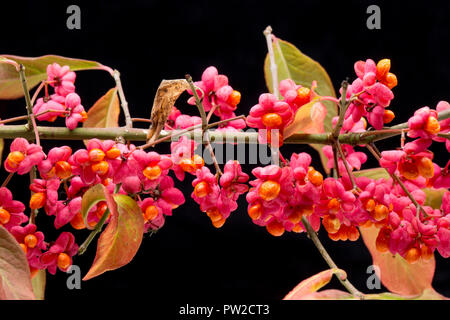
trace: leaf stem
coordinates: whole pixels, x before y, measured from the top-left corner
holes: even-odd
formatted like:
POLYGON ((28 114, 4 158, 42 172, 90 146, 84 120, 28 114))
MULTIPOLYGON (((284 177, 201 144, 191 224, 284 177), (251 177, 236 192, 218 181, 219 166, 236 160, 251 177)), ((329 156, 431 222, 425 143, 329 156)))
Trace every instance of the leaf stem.
POLYGON ((22 63, 19 66, 19 74, 24 93, 26 103, 26 107, 28 116, 28 126, 29 130, 33 130, 35 134, 35 138, 37 146, 38 145, 40 145, 40 141, 39 134, 36 123, 34 114, 33 113, 33 107, 31 103, 30 95, 27 84, 25 73, 25 68, 22 63))
POLYGON ((107 208, 101 218, 86 239, 80 246, 78 251, 78 255, 81 255, 85 253, 88 247, 95 237, 101 230, 109 215, 109 208, 107 208))

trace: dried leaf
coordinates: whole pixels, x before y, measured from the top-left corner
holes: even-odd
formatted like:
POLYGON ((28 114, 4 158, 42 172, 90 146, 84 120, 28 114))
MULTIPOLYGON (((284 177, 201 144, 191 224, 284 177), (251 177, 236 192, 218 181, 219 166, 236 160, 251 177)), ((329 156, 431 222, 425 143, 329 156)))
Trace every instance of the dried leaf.
POLYGON ((157 139, 166 122, 169 115, 175 102, 178 98, 185 90, 189 88, 188 82, 184 79, 176 79, 174 80, 163 80, 158 88, 155 96, 153 105, 151 113, 151 118, 152 124, 148 132, 147 139, 150 143, 151 142, 157 139))

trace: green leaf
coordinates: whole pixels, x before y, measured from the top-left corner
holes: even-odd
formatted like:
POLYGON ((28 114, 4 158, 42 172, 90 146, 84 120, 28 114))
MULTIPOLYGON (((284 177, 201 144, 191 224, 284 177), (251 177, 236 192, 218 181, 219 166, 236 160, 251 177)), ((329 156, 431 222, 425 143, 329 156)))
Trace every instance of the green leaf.
POLYGON ((35 299, 33 292, 29 267, 27 259, 22 249, 14 238, 4 227, 0 225, 0 300, 30 300, 35 299))
POLYGON ((32 278, 32 284, 34 295, 35 296, 37 300, 44 300, 45 296, 46 278, 46 270, 44 269, 40 269, 42 270, 38 270, 36 275, 32 278))
MULTIPOLYGON (((297 84, 310 88, 315 79, 317 82, 318 86, 314 91, 321 96, 329 96, 336 97, 333 85, 326 71, 320 64, 301 52, 301 51, 289 42, 276 38, 273 43, 275 62, 277 66, 278 80, 291 79, 297 84)), ((337 108, 335 104, 329 101, 322 101, 327 111, 324 121, 323 126, 325 132, 330 132, 332 129, 332 118, 337 115, 337 108)), ((270 92, 273 92, 273 82, 270 67, 270 60, 267 54, 264 65, 264 71, 267 86, 270 92)), ((329 171, 326 165, 327 159, 322 150, 322 145, 311 144, 311 146, 319 152, 324 168, 328 173, 329 171)), ((302 132, 302 126, 296 127, 297 132, 302 132)))
POLYGON ((365 244, 369 250, 372 256, 374 265, 379 267, 380 274, 377 274, 384 286, 394 293, 407 296, 420 295, 427 289, 432 289, 431 285, 433 279, 435 268, 435 261, 434 257, 428 260, 421 259, 417 262, 413 264, 408 263, 404 258, 397 254, 393 256, 390 252, 382 253, 376 249, 376 240, 379 229, 374 226, 369 227, 361 227, 360 231, 365 244))
POLYGON ((372 168, 374 169, 369 169, 357 171, 354 171, 353 173, 355 177, 365 177, 376 180, 381 178, 388 179, 390 178, 390 176, 388 172, 383 168, 372 168))
POLYGON ((111 212, 111 219, 107 226, 99 238, 97 246, 96 256, 92 266, 86 275, 82 280, 88 280, 101 274, 107 271, 119 268, 129 263, 134 257, 142 241, 144 229, 144 219, 140 208, 136 202, 128 196, 120 194, 114 194, 114 201, 117 207, 113 208, 108 206, 111 212))
POLYGON ((345 271, 341 269, 334 268, 323 271, 304 280, 297 285, 289 294, 285 296, 283 300, 300 300, 305 298, 310 299, 314 296, 311 295, 321 288, 330 282, 331 279, 334 274, 342 280, 346 279, 347 275, 345 271))
MULTIPOLYGON (((76 71, 93 69, 104 70, 110 72, 111 69, 97 62, 88 60, 70 58, 54 55, 48 55, 37 57, 25 57, 10 55, 0 55, 0 56, 24 65, 25 69, 25 74, 28 86, 30 90, 48 77, 46 71, 48 65, 55 62, 61 65, 61 66, 68 65, 72 71, 76 71)), ((0 99, 16 99, 21 97, 24 95, 22 86, 20 82, 19 75, 15 68, 11 64, 0 63, 0 99)))

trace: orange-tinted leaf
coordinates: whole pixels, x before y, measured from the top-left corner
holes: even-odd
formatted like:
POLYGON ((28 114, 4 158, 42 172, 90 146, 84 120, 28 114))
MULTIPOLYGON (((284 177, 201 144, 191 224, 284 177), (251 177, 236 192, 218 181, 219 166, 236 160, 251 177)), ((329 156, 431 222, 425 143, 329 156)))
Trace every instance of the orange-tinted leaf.
POLYGON ((99 275, 107 271, 117 269, 129 263, 134 257, 142 241, 144 229, 144 219, 140 208, 136 202, 128 196, 119 194, 114 194, 114 201, 117 207, 113 208, 108 206, 111 212, 111 220, 100 236, 98 242, 96 256, 91 268, 82 280, 87 280, 99 275))
POLYGON ((296 133, 324 133, 324 126, 323 124, 327 111, 324 105, 320 102, 312 101, 307 104, 302 106, 296 113, 294 121, 288 126, 284 129, 283 134, 284 139, 296 133))
MULTIPOLYGON (((88 110, 87 115, 88 116, 87 120, 83 123, 83 127, 106 128, 113 128, 119 126, 120 104, 118 96, 117 88, 112 88, 104 95, 100 99, 96 101, 94 105, 88 110)), ((84 140, 86 145, 88 140, 84 140)))
MULTIPOLYGON (((322 102, 313 101, 303 106, 297 110, 294 121, 288 126, 284 129, 283 134, 284 139, 296 133, 322 133, 325 131, 324 126, 324 121, 326 117, 327 111, 326 107, 324 106, 322 102)), ((323 145, 315 144, 309 144, 315 149, 316 149, 320 156, 322 164, 327 173, 330 171, 326 165, 328 160, 322 151, 323 145)))
POLYGON ((306 296, 310 295, 329 283, 333 275, 335 274, 342 280, 346 279, 347 276, 345 271, 341 269, 329 269, 321 272, 309 278, 304 280, 297 285, 283 300, 297 300, 302 299, 306 296))
MULTIPOLYGON (((47 78, 46 67, 55 62, 61 65, 61 66, 68 65, 72 71, 95 69, 111 71, 111 69, 97 62, 87 60, 70 58, 54 55, 48 55, 37 57, 25 57, 10 55, 0 55, 1 56, 24 65, 25 69, 25 74, 27 81, 28 87, 30 90, 39 83, 47 78)), ((19 75, 14 66, 8 64, 0 63, 0 99, 15 99, 23 96, 23 89, 19 79, 19 75)))
POLYGON ((13 236, 2 226, 0 226, 0 300, 28 300, 35 299, 33 292, 28 262, 23 251, 13 236))
POLYGON ((390 253, 380 253, 376 248, 376 238, 378 234, 378 229, 373 226, 366 228, 360 228, 361 235, 373 258, 373 264, 379 267, 380 274, 378 276, 385 287, 394 293, 407 296, 420 295, 427 289, 432 289, 431 285, 435 269, 435 261, 434 257, 428 260, 420 259, 416 264, 411 264, 397 254, 394 256, 390 253))
POLYGON ((112 88, 103 96, 98 100, 95 103, 88 111, 88 116, 87 120, 83 123, 83 127, 107 128, 114 127, 118 127, 118 123, 120 111, 120 104, 117 92, 117 88, 112 88))
POLYGON ((115 208, 115 203, 111 195, 103 184, 97 184, 87 190, 84 194, 82 198, 81 209, 81 213, 83 217, 85 225, 89 229, 94 229, 95 226, 90 226, 88 222, 88 214, 94 205, 101 201, 106 201, 111 214, 115 208))

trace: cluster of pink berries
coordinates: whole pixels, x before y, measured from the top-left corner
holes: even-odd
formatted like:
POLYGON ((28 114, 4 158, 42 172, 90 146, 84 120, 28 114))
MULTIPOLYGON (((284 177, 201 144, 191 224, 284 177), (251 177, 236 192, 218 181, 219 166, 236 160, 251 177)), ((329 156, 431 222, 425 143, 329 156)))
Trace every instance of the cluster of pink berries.
MULTIPOLYGON (((429 259, 436 248, 444 258, 450 256, 449 202, 450 198, 450 186, 449 161, 443 168, 433 161, 433 153, 427 149, 433 141, 444 143, 449 151, 450 140, 437 134, 450 133, 450 120, 438 121, 438 113, 450 108, 450 104, 443 101, 437 105, 436 110, 425 107, 417 110, 408 123, 408 136, 417 139, 404 145, 400 150, 385 151, 381 153, 380 165, 397 176, 417 203, 407 196, 404 189, 391 178, 374 180, 366 177, 354 178, 355 186, 348 175, 354 170, 359 170, 367 160, 367 155, 350 145, 341 144, 348 171, 342 158, 338 159, 340 177, 323 179, 323 175, 310 166, 311 158, 307 153, 292 154, 290 161, 283 160, 281 166, 273 165, 255 168, 252 173, 257 179, 249 182, 253 186, 247 194, 248 213, 256 225, 265 226, 271 235, 280 236, 286 231, 302 232, 306 230, 301 218, 306 218, 316 231, 323 225, 331 239, 356 241, 359 237, 358 228, 374 225, 380 230, 377 240, 378 251, 398 253, 410 262, 416 262, 420 258, 429 259), (425 205, 425 192, 421 189, 425 188, 446 189, 440 210, 425 205)), ((384 59, 377 64, 371 59, 355 63, 356 78, 347 88, 346 96, 349 106, 346 112, 341 133, 366 132, 367 122, 377 129, 382 129, 384 123, 389 123, 394 117, 394 113, 386 109, 393 98, 392 88, 397 85, 397 78, 390 71, 390 60, 384 59)), ((278 100, 274 95, 265 93, 260 96, 259 103, 251 109, 247 122, 249 126, 260 129, 260 140, 264 140, 263 129, 279 129, 281 137, 284 128, 292 122, 296 111, 311 100, 314 92, 296 85, 290 79, 280 82, 280 90, 283 100, 278 100)), ((322 149, 328 160, 328 168, 334 168, 334 157, 332 147, 327 145, 322 149)), ((334 117, 333 126, 337 123, 339 117, 334 117)))
MULTIPOLYGON (((409 121, 408 136, 414 139, 398 150, 382 151, 379 164, 400 180, 413 199, 405 191, 395 179, 373 179, 362 177, 353 178, 352 171, 360 169, 367 160, 366 154, 345 143, 342 148, 347 166, 341 158, 338 163, 340 176, 324 178, 322 174, 311 166, 312 158, 308 153, 293 154, 281 164, 255 168, 252 172, 256 179, 249 182, 238 161, 228 161, 221 172, 214 174, 205 165, 203 158, 195 153, 197 146, 196 142, 184 136, 171 143, 171 154, 163 154, 153 151, 147 152, 129 144, 93 139, 87 142, 86 148, 74 152, 67 146, 51 148, 46 155, 41 147, 22 138, 15 138, 3 166, 7 172, 24 175, 36 167, 40 175, 29 186, 32 193, 28 206, 32 210, 42 209, 50 216, 54 216, 54 225, 57 230, 69 224, 77 230, 95 226, 107 211, 107 204, 103 200, 90 209, 86 223, 81 214, 82 196, 90 187, 102 183, 110 193, 117 192, 127 194, 136 200, 142 211, 146 231, 160 229, 173 210, 185 202, 184 194, 176 186, 170 172, 180 181, 184 180, 187 173, 194 176, 192 197, 216 228, 222 227, 232 211, 237 210, 237 197, 246 193, 249 215, 255 224, 265 227, 271 235, 280 236, 286 231, 302 232, 306 230, 302 220, 307 219, 316 232, 322 224, 331 239, 356 241, 359 237, 359 228, 374 225, 379 229, 376 246, 382 252, 398 253, 410 262, 430 258, 436 249, 445 257, 450 257, 450 183, 449 162, 443 167, 433 161, 433 153, 428 149, 433 142, 444 143, 450 152, 450 142, 441 134, 450 132, 450 120, 438 121, 438 113, 450 108, 450 103, 440 101, 435 110, 425 107, 416 111, 409 121), (440 209, 434 209, 425 204, 424 187, 446 189, 440 209)), ((347 89, 346 98, 350 100, 341 133, 367 131, 367 121, 377 130, 394 118, 393 112, 385 109, 393 98, 392 89, 397 83, 396 76, 389 72, 390 61, 385 59, 376 64, 371 59, 355 63, 357 78, 347 89)), ((0 224, 14 236, 26 254, 32 273, 40 269, 46 269, 53 274, 59 269, 65 272, 72 263, 72 257, 79 251, 72 232, 63 231, 54 243, 47 243, 43 235, 24 213, 26 206, 13 198, 11 192, 3 186, 0 190, 0 224)), ((260 129, 259 142, 272 144, 274 138, 282 145, 283 131, 293 120, 297 111, 316 97, 313 84, 311 89, 297 85, 290 78, 280 82, 281 100, 269 93, 262 94, 245 121, 241 119, 228 122, 217 130, 240 131, 248 125, 260 129), (270 136, 273 129, 277 132, 277 137, 270 136)), ((74 89, 75 73, 55 63, 47 67, 48 77, 45 85, 54 86, 55 94, 38 99, 33 110, 39 120, 53 121, 59 116, 66 117, 66 125, 71 130, 87 116, 74 89)), ((229 86, 227 77, 218 73, 217 68, 209 67, 204 71, 201 81, 195 83, 206 111, 217 116, 222 120, 233 119, 241 94, 229 86)), ((184 115, 174 106, 166 124, 166 129, 185 129, 202 122, 199 117, 184 115)), ((326 146, 322 149, 328 158, 328 168, 334 168, 333 148, 326 146)), ((187 102, 195 104, 193 96, 187 102)))
POLYGON ((33 113, 37 116, 37 120, 53 122, 59 117, 65 117, 65 123, 67 128, 71 130, 75 129, 79 122, 83 122, 88 118, 84 108, 81 104, 81 100, 78 94, 75 93, 75 87, 74 83, 76 78, 76 73, 70 70, 68 66, 61 67, 58 63, 54 63, 47 66, 47 79, 44 83, 45 87, 45 96, 38 99, 33 107, 33 113), (48 89, 48 85, 54 88, 54 94, 49 95, 48 89))

